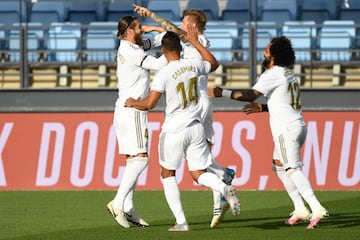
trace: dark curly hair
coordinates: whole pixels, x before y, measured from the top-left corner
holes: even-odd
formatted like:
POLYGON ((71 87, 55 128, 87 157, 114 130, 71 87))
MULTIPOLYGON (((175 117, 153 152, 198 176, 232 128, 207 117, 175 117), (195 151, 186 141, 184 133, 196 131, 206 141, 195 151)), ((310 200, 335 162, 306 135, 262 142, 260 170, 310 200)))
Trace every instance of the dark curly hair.
POLYGON ((295 53, 292 47, 291 41, 286 37, 284 36, 279 36, 281 37, 276 37, 271 40, 270 50, 270 54, 272 58, 273 56, 274 65, 276 65, 284 67, 291 67, 294 65, 295 61, 295 53))

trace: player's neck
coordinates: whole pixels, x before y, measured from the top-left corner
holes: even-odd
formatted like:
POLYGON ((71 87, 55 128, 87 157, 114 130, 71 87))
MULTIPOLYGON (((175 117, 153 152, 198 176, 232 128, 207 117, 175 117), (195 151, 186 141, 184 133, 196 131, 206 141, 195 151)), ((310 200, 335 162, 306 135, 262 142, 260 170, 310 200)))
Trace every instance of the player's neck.
POLYGON ((169 53, 165 54, 165 56, 166 57, 168 62, 172 61, 176 61, 180 59, 180 54, 176 53, 169 53))

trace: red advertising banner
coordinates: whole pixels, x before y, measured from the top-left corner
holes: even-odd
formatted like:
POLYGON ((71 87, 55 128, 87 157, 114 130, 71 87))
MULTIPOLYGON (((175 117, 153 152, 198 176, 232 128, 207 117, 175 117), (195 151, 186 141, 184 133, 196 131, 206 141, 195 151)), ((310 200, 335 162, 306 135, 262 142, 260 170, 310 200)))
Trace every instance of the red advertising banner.
MULTIPOLYGON (((0 190, 37 190, 116 189, 121 182, 122 175, 125 164, 124 158, 118 154, 115 132, 112 126, 113 113, 0 113, 0 190)), ((305 112, 304 115, 308 128, 307 138, 302 149, 303 171, 309 177, 314 189, 333 190, 360 190, 360 112, 305 112)), ((232 183, 239 189, 283 189, 279 181, 272 171, 272 156, 273 144, 269 126, 267 113, 247 115, 241 112, 216 112, 214 116, 215 144, 212 150, 216 159, 221 165, 236 169, 236 175, 232 183)), ((158 137, 163 119, 163 113, 149 112, 149 130, 150 164, 139 178, 137 184, 137 189, 162 190, 157 149, 158 137)), ((192 181, 185 162, 177 172, 177 179, 181 189, 205 189, 192 181)))

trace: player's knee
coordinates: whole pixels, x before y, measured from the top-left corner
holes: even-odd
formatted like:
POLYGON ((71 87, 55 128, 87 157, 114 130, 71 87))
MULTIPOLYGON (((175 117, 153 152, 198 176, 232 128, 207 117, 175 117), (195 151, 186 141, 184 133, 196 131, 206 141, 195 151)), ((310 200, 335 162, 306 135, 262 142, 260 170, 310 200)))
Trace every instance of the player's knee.
POLYGON ((301 171, 299 167, 295 167, 297 168, 290 168, 286 169, 286 175, 289 177, 294 173, 297 171, 301 171))
POLYGON ((278 175, 279 172, 284 171, 283 167, 282 166, 278 166, 274 164, 272 164, 272 169, 275 174, 278 175))
POLYGON ((170 170, 163 167, 161 167, 161 177, 164 179, 170 177, 174 177, 175 175, 175 170, 170 170))
POLYGON ((272 169, 275 174, 278 174, 278 172, 283 171, 284 171, 283 165, 280 160, 273 159, 272 169))
POLYGON ((127 158, 126 161, 130 163, 131 162, 143 163, 143 164, 147 166, 149 161, 148 157, 141 157, 137 156, 132 158, 127 158))

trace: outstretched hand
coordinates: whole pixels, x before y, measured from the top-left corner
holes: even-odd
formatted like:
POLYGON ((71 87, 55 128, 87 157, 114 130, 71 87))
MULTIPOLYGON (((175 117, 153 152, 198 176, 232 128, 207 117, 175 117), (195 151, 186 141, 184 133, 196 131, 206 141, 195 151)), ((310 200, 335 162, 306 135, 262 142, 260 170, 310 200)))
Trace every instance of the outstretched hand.
POLYGON ((253 113, 262 112, 262 105, 258 103, 254 102, 250 102, 252 103, 246 104, 243 108, 243 110, 247 115, 253 113))
POLYGON ((152 13, 150 10, 145 7, 140 6, 135 4, 133 4, 134 10, 134 12, 138 13, 140 16, 145 17, 151 17, 152 13))
POLYGON ((222 93, 223 89, 219 87, 210 87, 212 88, 208 88, 208 96, 212 98, 221 97, 222 97, 222 93))

